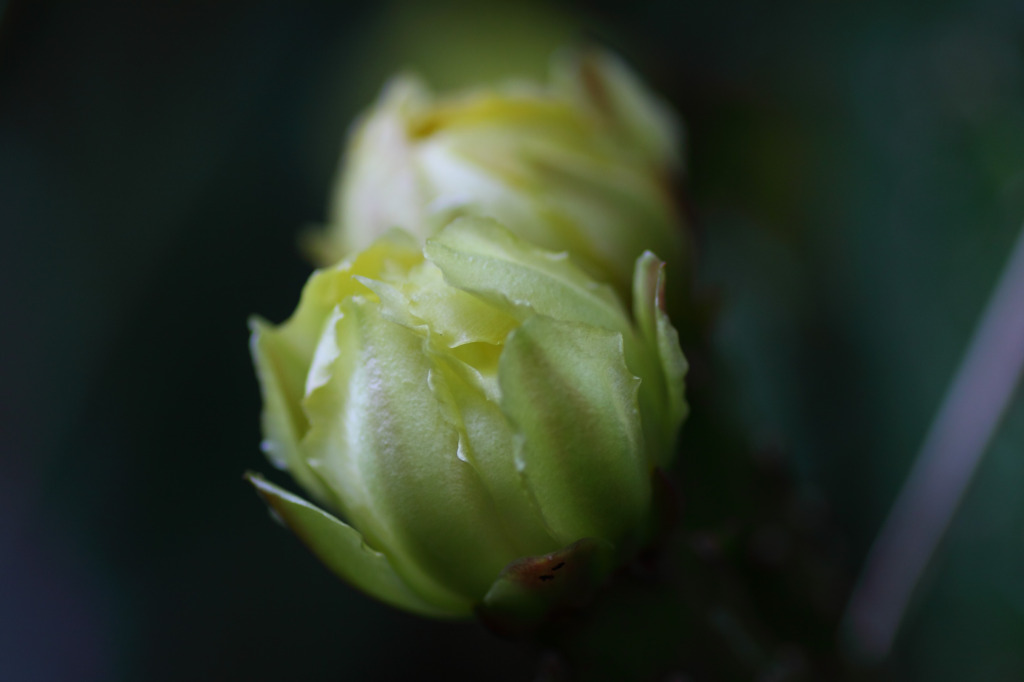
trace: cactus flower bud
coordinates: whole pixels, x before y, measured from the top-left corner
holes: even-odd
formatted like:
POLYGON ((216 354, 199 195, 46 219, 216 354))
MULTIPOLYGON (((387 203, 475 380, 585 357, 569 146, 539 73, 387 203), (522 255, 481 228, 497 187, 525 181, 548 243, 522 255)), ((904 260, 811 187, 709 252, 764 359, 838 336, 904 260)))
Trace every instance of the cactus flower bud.
POLYGON ((563 255, 536 248, 489 219, 471 216, 456 219, 423 244, 396 229, 342 263, 313 273, 294 315, 279 327, 253 319, 252 350, 264 400, 264 451, 308 491, 316 506, 252 474, 249 479, 280 518, 336 573, 368 594, 400 608, 441 618, 476 614, 503 622, 530 622, 552 606, 576 599, 643 543, 652 521, 652 473, 672 458, 675 435, 687 411, 682 389, 686 363, 662 306, 662 263, 649 252, 637 259, 632 320, 609 287, 593 281, 563 255))
POLYGON ((652 250, 675 267, 681 267, 685 241, 669 180, 678 163, 678 134, 673 116, 642 85, 623 63, 608 53, 589 52, 556 59, 550 85, 517 83, 435 98, 421 81, 409 76, 395 78, 353 132, 335 188, 327 232, 313 237, 312 249, 322 263, 331 263, 369 246, 379 236, 396 225, 425 240, 437 227, 436 213, 471 212, 494 218, 520 237, 547 249, 565 252, 592 277, 611 284, 628 301, 634 262, 643 251, 652 250))

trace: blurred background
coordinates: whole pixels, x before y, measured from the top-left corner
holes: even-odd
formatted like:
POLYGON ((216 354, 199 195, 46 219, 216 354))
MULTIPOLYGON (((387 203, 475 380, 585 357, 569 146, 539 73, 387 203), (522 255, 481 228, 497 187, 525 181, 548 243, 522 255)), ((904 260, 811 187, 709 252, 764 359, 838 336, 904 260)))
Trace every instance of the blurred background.
MULTIPOLYGON (((259 393, 248 356, 246 318, 255 311, 276 322, 290 314, 309 270, 296 245, 301 229, 323 221, 332 178, 349 124, 392 72, 411 67, 440 88, 516 74, 543 77, 549 53, 562 44, 594 39, 620 52, 680 113, 686 125, 689 198, 701 236, 699 286, 720 305, 714 337, 743 439, 787 455, 807 496, 826 501, 837 524, 849 569, 857 569, 907 473, 1024 219, 1024 5, 1015 0, 814 2, 810 0, 490 2, 0 2, 0 289, 5 317, 0 352, 0 678, 19 682, 61 680, 261 680, 532 679, 534 652, 492 637, 477 626, 430 623, 377 605, 334 579, 291 536, 274 524, 240 474, 269 468, 259 451, 259 393)), ((912 606, 893 655, 903 680, 1024 680, 1024 401, 1017 395, 912 606)))

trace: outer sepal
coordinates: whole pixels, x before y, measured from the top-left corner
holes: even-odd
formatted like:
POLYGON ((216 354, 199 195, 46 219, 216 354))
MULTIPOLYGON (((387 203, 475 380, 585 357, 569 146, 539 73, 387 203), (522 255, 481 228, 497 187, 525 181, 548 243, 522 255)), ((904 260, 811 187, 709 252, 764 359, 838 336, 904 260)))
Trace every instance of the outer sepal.
POLYGON ((386 556, 367 545, 362 534, 323 510, 267 481, 258 474, 247 473, 245 477, 255 488, 258 494, 284 524, 301 539, 326 566, 345 581, 374 598, 400 608, 423 615, 441 618, 458 618, 470 615, 468 611, 432 604, 411 590, 397 574, 386 556))
POLYGON ((492 631, 505 636, 523 635, 533 630, 558 611, 580 606, 588 600, 594 591, 608 576, 614 564, 614 547, 606 541, 592 538, 584 538, 562 549, 548 554, 517 559, 504 568, 476 610, 476 614, 492 631))
POLYGON ((659 401, 662 412, 658 437, 662 442, 652 451, 662 455, 653 464, 666 467, 675 452, 673 446, 678 429, 688 414, 689 408, 685 398, 685 377, 688 370, 688 364, 679 345, 678 333, 671 323, 665 309, 665 263, 648 250, 637 259, 634 275, 634 315, 650 355, 657 357, 665 387, 659 401))

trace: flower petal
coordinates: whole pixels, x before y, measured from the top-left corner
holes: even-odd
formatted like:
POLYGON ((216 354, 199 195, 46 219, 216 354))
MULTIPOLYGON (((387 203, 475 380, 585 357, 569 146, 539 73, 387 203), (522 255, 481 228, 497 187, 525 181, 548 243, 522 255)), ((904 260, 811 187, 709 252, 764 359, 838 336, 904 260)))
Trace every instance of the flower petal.
POLYGON ((628 332, 630 325, 614 293, 609 287, 598 284, 570 262, 566 255, 540 250, 513 234, 493 220, 477 217, 462 217, 449 224, 436 236, 428 241, 424 250, 426 257, 440 268, 449 284, 473 293, 523 319, 533 312, 563 320, 573 321, 622 332, 628 332))
POLYGON ((543 204, 550 221, 574 226, 574 234, 563 239, 561 246, 596 279, 610 283, 627 298, 635 259, 646 248, 662 253, 673 260, 680 260, 684 250, 679 216, 667 184, 652 181, 652 169, 644 164, 630 163, 618 156, 594 154, 593 149, 576 150, 554 145, 523 145, 521 152, 539 186, 535 194, 543 204))
POLYGON ((519 556, 557 549, 558 544, 548 531, 536 502, 526 489, 515 463, 515 441, 512 427, 496 402, 487 397, 486 380, 471 367, 455 358, 438 354, 433 357, 435 364, 431 375, 433 391, 446 410, 446 417, 459 434, 459 457, 473 466, 494 504, 495 512, 507 537, 519 556))
POLYGON ((311 463, 342 501, 344 514, 372 544, 388 554, 397 572, 420 592, 443 593, 454 599, 479 600, 499 570, 516 555, 497 519, 492 502, 472 466, 458 458, 458 435, 446 419, 442 408, 429 383, 435 368, 427 352, 427 338, 386 318, 375 301, 355 297, 340 304, 343 315, 329 333, 335 334, 338 351, 329 379, 306 398, 304 406, 312 425, 303 444, 311 463))
POLYGON ((422 240, 427 234, 423 208, 427 201, 418 176, 414 155, 414 143, 409 137, 410 122, 418 109, 424 107, 431 97, 424 84, 413 76, 401 75, 393 79, 385 87, 376 106, 355 127, 331 198, 329 232, 313 243, 320 257, 330 262, 370 246, 380 236, 396 226, 409 231, 422 240))
POLYGON ((412 329, 426 327, 430 329, 435 341, 444 347, 453 348, 473 343, 503 344, 505 337, 518 324, 515 319, 475 296, 447 284, 440 270, 431 263, 426 262, 411 270, 401 282, 382 282, 363 277, 359 280, 379 297, 386 318, 412 329))
POLYGON ((635 74, 620 58, 605 50, 589 50, 582 52, 563 55, 553 65, 553 85, 583 106, 595 111, 618 135, 626 147, 642 153, 649 161, 669 166, 678 165, 680 156, 680 133, 678 121, 666 104, 652 95, 635 74))
POLYGON ((637 396, 640 381, 626 367, 620 333, 535 315, 511 335, 498 366, 503 410, 518 429, 517 463, 548 524, 559 541, 566 544, 584 537, 606 538, 617 542, 644 522, 650 498, 650 474, 644 450, 637 396))
POLYGON ((304 286, 298 307, 288 320, 276 327, 257 317, 250 318, 251 337, 250 346, 263 399, 262 423, 264 436, 263 449, 275 466, 286 469, 321 502, 335 505, 337 501, 316 473, 309 467, 301 450, 301 443, 309 428, 309 420, 300 407, 304 395, 322 380, 324 353, 330 349, 321 344, 323 329, 338 301, 356 294, 373 294, 353 276, 378 277, 395 270, 407 270, 423 260, 420 248, 408 234, 394 231, 365 251, 335 266, 315 271, 304 286))

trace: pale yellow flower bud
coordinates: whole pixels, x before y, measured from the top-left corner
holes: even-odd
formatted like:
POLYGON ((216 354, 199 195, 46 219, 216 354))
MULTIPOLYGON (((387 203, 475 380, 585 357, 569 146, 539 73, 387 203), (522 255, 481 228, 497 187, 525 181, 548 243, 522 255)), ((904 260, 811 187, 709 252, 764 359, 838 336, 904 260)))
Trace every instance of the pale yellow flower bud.
POLYGON ((543 248, 565 252, 592 277, 612 285, 623 300, 628 300, 634 260, 648 249, 682 271, 686 244, 670 185, 679 164, 679 133, 674 117, 619 59, 607 53, 592 51, 556 58, 550 84, 519 83, 435 96, 416 78, 404 75, 393 80, 354 129, 332 200, 327 230, 312 240, 318 259, 325 265, 367 247, 388 230, 397 226, 424 240, 455 214, 468 213, 494 218, 517 235, 543 248))
POLYGON ((494 622, 514 625, 540 617, 551 604, 570 599, 603 578, 646 539, 653 524, 652 474, 672 458, 676 433, 687 412, 682 390, 686 364, 662 304, 662 263, 647 252, 636 261, 632 317, 607 285, 598 284, 563 255, 534 247, 491 220, 474 216, 456 219, 422 244, 408 234, 392 231, 346 261, 313 273, 294 316, 278 327, 254 319, 252 349, 263 393, 265 448, 273 462, 290 472, 323 509, 254 476, 250 479, 278 515, 333 570, 363 591, 396 606, 427 615, 457 617, 476 612, 494 622))

